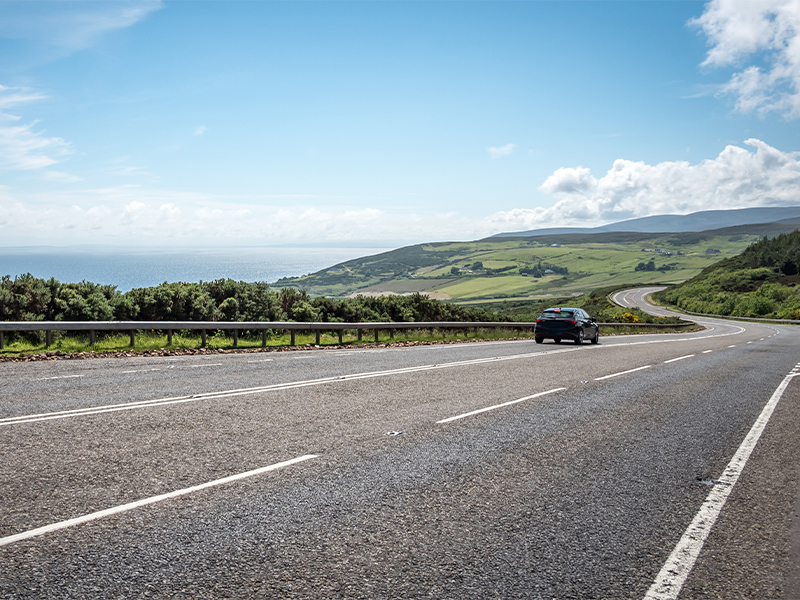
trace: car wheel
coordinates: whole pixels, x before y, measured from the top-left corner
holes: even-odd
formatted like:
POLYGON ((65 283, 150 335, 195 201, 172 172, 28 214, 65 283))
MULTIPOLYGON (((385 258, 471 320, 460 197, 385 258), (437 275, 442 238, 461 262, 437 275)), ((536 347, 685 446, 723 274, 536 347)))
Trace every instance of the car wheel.
POLYGON ((595 336, 591 339, 591 343, 594 344, 598 344, 599 340, 599 332, 598 330, 595 334, 595 336))
POLYGON ((582 344, 584 339, 584 334, 582 329, 581 331, 579 331, 577 336, 574 341, 575 344, 578 345, 582 344))
POLYGON ((559 338, 554 338, 554 343, 559 344, 561 343, 561 339, 559 338))
POLYGON ((538 344, 542 344, 544 340, 545 339, 541 337, 537 337, 536 336, 535 341, 538 344))

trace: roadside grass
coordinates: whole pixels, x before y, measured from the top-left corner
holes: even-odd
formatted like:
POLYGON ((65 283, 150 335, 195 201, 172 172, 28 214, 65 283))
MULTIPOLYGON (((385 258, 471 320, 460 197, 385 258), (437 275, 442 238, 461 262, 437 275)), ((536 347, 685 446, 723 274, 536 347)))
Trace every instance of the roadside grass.
MULTIPOLYGON (((65 332, 53 332, 52 344, 48 347, 43 341, 34 342, 18 338, 6 342, 0 356, 11 358, 28 355, 60 352, 65 354, 82 353, 166 351, 203 348, 201 336, 190 332, 174 332, 171 346, 167 344, 167 335, 157 331, 146 331, 138 330, 135 339, 135 345, 131 347, 128 333, 97 333, 95 345, 91 345, 88 335, 65 332)), ((391 334, 390 330, 378 330, 378 343, 426 342, 430 343, 469 340, 534 339, 534 332, 527 328, 483 328, 478 325, 470 329, 400 329, 391 334)), ((232 335, 221 331, 207 337, 205 348, 209 350, 253 350, 262 348, 261 335, 240 335, 235 346, 232 335)), ((679 333, 694 325, 688 323, 685 328, 666 328, 655 327, 645 329, 623 325, 601 328, 601 336, 638 333, 679 333)), ((377 343, 373 330, 363 330, 361 341, 354 329, 343 332, 342 347, 377 343)), ((295 348, 317 347, 315 331, 297 331, 295 337, 295 348)), ((288 333, 273 333, 267 340, 266 349, 290 347, 291 339, 288 333)), ((339 346, 338 332, 321 331, 319 347, 339 346)))
MULTIPOLYGON (((44 341, 29 341, 18 336, 6 341, 0 355, 9 357, 50 352, 77 353, 86 352, 141 352, 167 350, 198 349, 203 347, 201 336, 192 332, 173 332, 172 344, 167 344, 167 334, 156 331, 146 331, 138 330, 135 336, 135 345, 131 347, 129 333, 97 333, 95 344, 90 344, 89 335, 55 331, 49 348, 44 341)), ((474 339, 487 340, 515 338, 525 339, 534 337, 532 331, 516 328, 483 328, 479 326, 469 329, 397 329, 392 336, 391 330, 378 330, 377 343, 408 342, 436 342, 474 339)), ((232 334, 221 330, 207 336, 205 348, 211 350, 262 349, 262 335, 240 335, 235 346, 232 334)), ((356 330, 344 330, 341 345, 375 344, 376 340, 374 330, 364 329, 360 341, 356 330)), ((291 337, 288 332, 273 333, 267 337, 266 348, 290 347, 291 337)), ((300 347, 316 346, 316 333, 312 331, 295 331, 295 346, 300 347)), ((338 333, 322 330, 319 346, 339 346, 338 333)))

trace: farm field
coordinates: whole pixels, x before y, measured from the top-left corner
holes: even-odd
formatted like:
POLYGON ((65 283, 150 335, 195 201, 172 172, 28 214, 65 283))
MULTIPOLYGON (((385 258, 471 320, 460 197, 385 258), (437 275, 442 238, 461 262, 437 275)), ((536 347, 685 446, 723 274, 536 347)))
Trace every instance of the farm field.
POLYGON ((715 262, 739 254, 749 245, 765 235, 774 235, 784 230, 777 223, 698 232, 657 234, 628 232, 618 233, 550 235, 526 238, 492 238, 480 241, 420 244, 346 262, 306 276, 278 280, 272 287, 299 287, 314 295, 349 296, 360 294, 403 294, 419 292, 458 302, 497 299, 520 299, 552 295, 567 296, 587 293, 596 288, 618 284, 680 283, 693 277, 715 262))

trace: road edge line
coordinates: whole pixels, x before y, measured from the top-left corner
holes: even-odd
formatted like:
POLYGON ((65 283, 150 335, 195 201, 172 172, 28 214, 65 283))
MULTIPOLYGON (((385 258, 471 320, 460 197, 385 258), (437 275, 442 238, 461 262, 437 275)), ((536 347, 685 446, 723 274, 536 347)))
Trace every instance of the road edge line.
POLYGON ((645 595, 643 600, 676 600, 698 557, 703 546, 725 503, 769 421, 774 410, 792 379, 800 374, 793 373, 787 375, 772 395, 724 471, 665 563, 655 580, 645 595))

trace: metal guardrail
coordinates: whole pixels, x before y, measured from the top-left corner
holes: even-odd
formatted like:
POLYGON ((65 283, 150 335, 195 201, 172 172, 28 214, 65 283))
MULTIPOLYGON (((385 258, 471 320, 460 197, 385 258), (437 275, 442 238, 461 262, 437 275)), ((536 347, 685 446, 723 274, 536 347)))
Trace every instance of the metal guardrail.
MULTIPOLYGON (((4 332, 25 331, 45 331, 45 342, 48 347, 52 344, 52 331, 89 331, 90 343, 94 346, 96 331, 128 331, 130 336, 130 345, 134 347, 136 330, 152 330, 167 331, 167 345, 172 345, 173 331, 186 330, 200 330, 202 347, 206 346, 208 330, 233 330, 233 347, 238 345, 238 332, 242 330, 262 330, 262 347, 266 346, 267 330, 288 330, 290 334, 290 345, 296 345, 296 331, 315 331, 317 344, 319 346, 321 331, 338 331, 339 343, 343 343, 343 334, 345 330, 356 330, 360 342, 363 330, 373 330, 376 344, 381 330, 389 330, 392 338, 396 329, 476 329, 480 328, 535 329, 536 322, 372 322, 350 323, 308 322, 262 322, 178 321, 0 321, 0 349, 4 349, 4 332)), ((637 327, 682 327, 691 323, 675 324, 635 323, 598 323, 599 326, 614 327, 624 326, 637 327)))
MULTIPOLYGON (((726 319, 731 320, 761 322, 783 324, 800 324, 800 320, 780 319, 775 319, 756 317, 746 317, 727 315, 721 315, 689 311, 675 306, 674 309, 689 315, 726 319)), ((669 308, 674 308, 672 307, 666 307, 669 308)))

